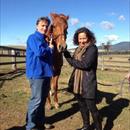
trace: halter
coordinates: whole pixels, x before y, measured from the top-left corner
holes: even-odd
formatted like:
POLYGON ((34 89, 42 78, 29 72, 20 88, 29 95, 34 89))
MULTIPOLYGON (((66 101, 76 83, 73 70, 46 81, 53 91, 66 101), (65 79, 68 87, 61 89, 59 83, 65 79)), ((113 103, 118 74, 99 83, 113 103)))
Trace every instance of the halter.
POLYGON ((55 40, 61 36, 67 35, 63 33, 62 33, 55 36, 53 34, 53 24, 51 24, 50 29, 51 30, 50 33, 51 38, 55 41, 55 40))
POLYGON ((53 35, 51 36, 53 40, 56 40, 58 37, 63 36, 65 35, 63 34, 58 34, 58 35, 54 37, 53 35))

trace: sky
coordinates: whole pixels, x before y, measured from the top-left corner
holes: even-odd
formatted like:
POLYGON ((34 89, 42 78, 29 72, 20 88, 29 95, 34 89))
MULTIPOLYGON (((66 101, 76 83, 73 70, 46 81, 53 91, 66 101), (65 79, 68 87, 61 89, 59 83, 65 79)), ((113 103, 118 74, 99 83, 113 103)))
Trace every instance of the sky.
POLYGON ((102 43, 106 43, 110 40, 111 44, 115 44, 124 41, 130 41, 130 0, 0 0, 0 45, 26 45, 26 41, 29 35, 36 31, 36 26, 35 24, 37 19, 42 16, 48 16, 50 19, 50 13, 54 12, 55 13, 62 13, 69 16, 68 24, 68 26, 67 44, 69 48, 73 48, 73 44, 72 40, 74 34, 77 29, 84 26, 88 28, 94 33, 97 40, 97 45, 101 45, 102 43))

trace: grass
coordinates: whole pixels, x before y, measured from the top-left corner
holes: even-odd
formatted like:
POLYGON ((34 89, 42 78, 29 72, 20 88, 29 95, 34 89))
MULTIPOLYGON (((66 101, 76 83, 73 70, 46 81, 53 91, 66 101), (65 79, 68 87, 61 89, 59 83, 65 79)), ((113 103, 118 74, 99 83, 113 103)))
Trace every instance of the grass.
MULTIPOLYGON (((30 90, 28 81, 25 76, 24 73, 23 75, 13 78, 9 80, 4 80, 0 81, 0 86, 1 84, 0 91, 0 129, 3 130, 24 130, 23 127, 25 123, 26 112, 27 110, 27 106, 30 94, 30 90)), ((130 97, 128 89, 128 84, 124 84, 123 87, 123 96, 117 94, 120 92, 120 85, 106 86, 104 86, 98 85, 98 103, 97 105, 102 116, 102 122, 104 129, 105 130, 129 130, 130 128, 130 107, 129 100, 130 102, 130 97)), ((77 102, 72 94, 67 93, 63 90, 67 87, 67 83, 72 69, 65 61, 59 81, 59 89, 58 93, 59 101, 61 106, 57 111, 56 109, 48 110, 46 109, 47 120, 55 125, 55 126, 54 130, 75 130, 76 128, 80 128, 82 125, 82 121, 77 102)), ((126 74, 125 72, 111 71, 104 71, 98 70, 97 73, 97 77, 99 82, 104 83, 114 84, 117 83, 123 79, 126 74)), ((124 82, 128 83, 127 81, 124 82)), ((92 123, 92 118, 91 121, 92 123)))

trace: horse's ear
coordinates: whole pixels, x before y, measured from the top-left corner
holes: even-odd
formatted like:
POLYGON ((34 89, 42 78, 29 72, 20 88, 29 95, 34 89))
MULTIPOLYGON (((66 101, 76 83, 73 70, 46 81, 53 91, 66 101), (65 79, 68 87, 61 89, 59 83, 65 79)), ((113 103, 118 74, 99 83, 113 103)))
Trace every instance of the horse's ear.
POLYGON ((51 18, 53 19, 58 15, 56 13, 50 13, 51 18))
POLYGON ((67 21, 69 18, 69 16, 66 16, 67 21))
POLYGON ((69 18, 70 17, 63 14, 60 14, 60 17, 65 18, 63 19, 68 20, 69 18))

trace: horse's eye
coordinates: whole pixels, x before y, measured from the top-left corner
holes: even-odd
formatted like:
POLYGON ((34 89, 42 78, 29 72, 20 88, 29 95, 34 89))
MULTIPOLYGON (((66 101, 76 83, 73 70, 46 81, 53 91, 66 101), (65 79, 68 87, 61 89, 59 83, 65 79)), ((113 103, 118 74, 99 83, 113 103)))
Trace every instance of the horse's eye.
POLYGON ((55 28, 54 24, 53 27, 54 28, 55 28))

